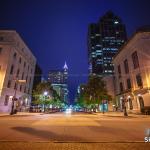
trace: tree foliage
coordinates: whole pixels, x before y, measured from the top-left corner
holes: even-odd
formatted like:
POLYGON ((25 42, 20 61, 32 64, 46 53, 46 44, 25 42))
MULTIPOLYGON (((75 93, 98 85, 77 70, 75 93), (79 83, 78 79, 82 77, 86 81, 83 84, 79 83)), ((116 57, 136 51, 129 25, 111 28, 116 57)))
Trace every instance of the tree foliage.
POLYGON ((42 82, 44 83, 39 83, 36 88, 33 92, 34 102, 32 102, 36 105, 43 105, 45 106, 43 107, 52 105, 54 107, 60 107, 64 104, 63 100, 61 100, 59 95, 58 94, 53 88, 49 82, 42 82), (49 93, 46 95, 44 95, 44 91, 45 92, 49 93))
POLYGON ((95 108, 99 106, 102 102, 104 100, 111 100, 111 96, 107 94, 106 86, 104 82, 101 77, 97 76, 90 76, 89 80, 88 80, 87 84, 83 85, 82 84, 82 88, 79 99, 78 98, 78 103, 81 107, 90 108, 95 108))

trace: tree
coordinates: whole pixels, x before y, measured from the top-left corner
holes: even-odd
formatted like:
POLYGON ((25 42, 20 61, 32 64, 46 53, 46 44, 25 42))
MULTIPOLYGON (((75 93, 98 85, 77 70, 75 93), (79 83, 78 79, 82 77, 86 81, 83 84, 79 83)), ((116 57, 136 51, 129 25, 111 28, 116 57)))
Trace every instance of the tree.
POLYGON ((90 76, 90 77, 87 84, 83 87, 84 89, 81 94, 79 99, 79 103, 83 105, 84 107, 94 109, 96 112, 96 108, 99 108, 99 106, 103 101, 104 100, 111 100, 111 96, 107 94, 106 86, 104 82, 101 77, 94 75, 95 76, 90 76))
POLYGON ((33 103, 37 105, 43 105, 44 109, 44 113, 45 111, 45 106, 52 105, 52 107, 60 107, 58 108, 64 107, 65 103, 64 101, 60 99, 60 97, 56 91, 57 90, 54 90, 50 83, 46 82, 38 84, 36 88, 33 92, 34 101, 33 103), (47 92, 47 95, 44 95, 44 92, 47 92))
POLYGON ((52 98, 53 96, 54 90, 51 85, 51 84, 47 82, 42 82, 44 83, 39 83, 36 88, 33 92, 34 101, 33 103, 37 105, 43 105, 44 107, 44 113, 45 111, 45 106, 51 103, 52 98), (47 92, 47 95, 44 95, 44 92, 47 92))

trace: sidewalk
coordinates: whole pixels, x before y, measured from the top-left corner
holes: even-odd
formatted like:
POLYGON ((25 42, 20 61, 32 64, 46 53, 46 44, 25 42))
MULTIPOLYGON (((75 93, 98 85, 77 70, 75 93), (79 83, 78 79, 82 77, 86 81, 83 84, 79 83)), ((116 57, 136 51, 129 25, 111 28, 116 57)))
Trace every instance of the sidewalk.
MULTIPOLYGON (((29 116, 38 115, 42 115, 44 113, 37 113, 23 112, 17 112, 17 114, 11 115, 14 116, 29 116)), ((0 113, 0 116, 11 116, 9 113, 0 113)))
POLYGON ((134 113, 128 113, 128 116, 124 116, 124 113, 122 112, 106 112, 103 114, 102 112, 98 112, 94 114, 96 114, 96 115, 110 117, 135 117, 140 118, 138 117, 150 118, 150 115, 145 115, 134 113))

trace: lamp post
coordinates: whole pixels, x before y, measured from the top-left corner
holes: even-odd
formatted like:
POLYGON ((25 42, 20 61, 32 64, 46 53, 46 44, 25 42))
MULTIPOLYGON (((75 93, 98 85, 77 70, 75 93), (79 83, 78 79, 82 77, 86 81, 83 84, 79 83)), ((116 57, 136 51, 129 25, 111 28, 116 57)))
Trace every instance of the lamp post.
POLYGON ((127 112, 126 105, 127 100, 124 98, 122 99, 123 103, 123 111, 124 109, 123 113, 124 111, 124 116, 128 116, 127 112))
POLYGON ((17 101, 16 95, 17 89, 17 84, 20 83, 26 83, 26 80, 20 80, 16 79, 15 82, 15 87, 14 91, 15 89, 14 95, 12 99, 12 105, 10 115, 16 114, 18 112, 14 111, 14 102, 17 101))
POLYGON ((46 97, 48 94, 48 92, 46 91, 43 93, 44 97, 44 113, 45 111, 45 103, 46 97))

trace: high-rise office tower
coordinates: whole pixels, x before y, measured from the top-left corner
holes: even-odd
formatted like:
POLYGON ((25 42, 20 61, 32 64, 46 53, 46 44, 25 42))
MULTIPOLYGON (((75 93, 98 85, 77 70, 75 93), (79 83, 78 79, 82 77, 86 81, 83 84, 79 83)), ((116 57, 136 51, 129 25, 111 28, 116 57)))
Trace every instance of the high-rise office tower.
POLYGON ((49 71, 48 80, 56 91, 63 101, 67 102, 68 100, 68 95, 69 93, 67 81, 68 79, 68 67, 65 61, 65 64, 62 70, 51 70, 49 71))
POLYGON ((99 23, 94 23, 89 25, 88 32, 88 50, 89 66, 89 70, 90 74, 103 75, 109 75, 113 74, 114 70, 114 68, 112 62, 113 56, 117 53, 119 48, 124 44, 127 38, 126 33, 125 25, 123 24, 121 19, 112 12, 110 11, 109 11, 103 16, 102 16, 98 22, 99 23))

